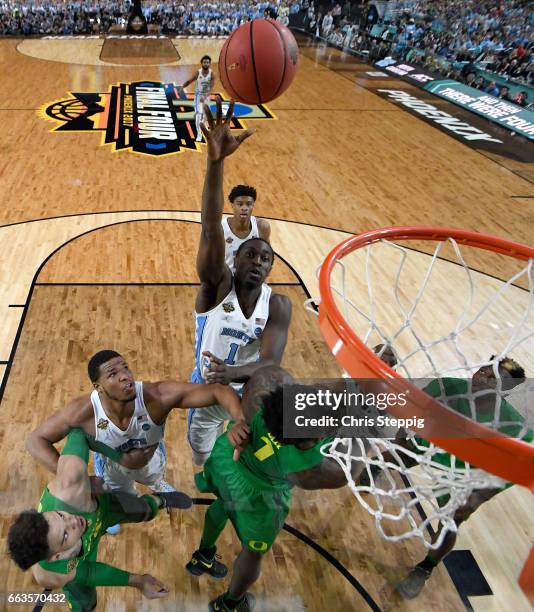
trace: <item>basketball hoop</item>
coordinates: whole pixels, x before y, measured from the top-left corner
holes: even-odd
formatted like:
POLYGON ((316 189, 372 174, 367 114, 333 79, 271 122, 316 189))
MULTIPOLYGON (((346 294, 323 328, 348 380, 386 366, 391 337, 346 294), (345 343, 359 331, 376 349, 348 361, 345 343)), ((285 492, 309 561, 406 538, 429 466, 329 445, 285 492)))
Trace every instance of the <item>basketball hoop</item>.
MULTIPOLYGON (((323 449, 324 454, 336 460, 344 470, 353 492, 362 505, 374 516, 381 536, 392 541, 418 536, 428 548, 437 548, 441 541, 429 543, 424 533, 431 519, 440 519, 445 531, 457 529, 452 517, 473 490, 511 482, 530 488, 534 493, 534 446, 520 439, 525 433, 513 438, 491 428, 492 423, 482 423, 459 414, 406 379, 420 377, 442 379, 453 374, 471 378, 474 372, 490 365, 498 378, 498 361, 515 351, 522 352, 524 362, 528 342, 532 358, 534 342, 534 248, 499 238, 460 229, 414 226, 384 228, 349 237, 330 252, 321 267, 319 275, 320 304, 318 313, 321 332, 332 353, 350 377, 360 379, 380 379, 392 389, 401 387, 409 389, 408 403, 403 407, 397 405, 387 410, 394 417, 420 416, 430 422, 433 434, 427 438, 430 444, 412 457, 423 470, 423 484, 400 486, 394 476, 406 477, 402 458, 410 452, 388 439, 369 439, 374 456, 366 456, 359 447, 355 456, 350 450, 358 442, 338 439, 323 449), (468 246, 512 258, 519 269, 505 282, 472 270, 467 264, 462 249, 468 246), (428 303, 430 316, 441 322, 440 308, 454 310, 449 327, 441 329, 430 339, 420 330, 422 304, 429 301, 428 293, 433 285, 438 296, 428 303), (380 488, 371 476, 369 486, 360 486, 352 480, 350 466, 354 460, 365 461, 369 476, 371 466, 377 466, 386 477, 388 488, 380 488), (371 348, 377 340, 393 350, 398 362, 393 370, 371 348), (399 521, 408 519, 409 527, 406 533, 393 535, 382 528, 384 519, 399 521), (434 243, 434 254, 426 255, 397 243, 416 240, 434 243), (506 318, 505 325, 496 325, 494 308, 507 313, 506 303, 517 307, 514 325, 506 318), (421 260, 412 269, 422 270, 420 278, 402 285, 410 257, 421 260), (390 273, 393 267, 389 260, 400 264, 389 284, 381 275, 379 284, 373 277, 374 266, 390 273), (452 455, 452 464, 445 469, 433 460, 443 449, 452 455), (430 509, 428 515, 414 520, 413 504, 423 501, 430 509), (384 501, 400 503, 401 512, 384 512, 384 501), (450 269, 459 277, 452 289, 444 289, 450 269), (432 500, 445 493, 450 501, 441 508, 432 500), (352 285, 363 276, 367 289, 359 292, 352 285), (479 346, 496 354, 492 360, 476 352, 479 346), (381 321, 378 313, 385 300, 390 310, 381 321), (374 495, 377 507, 373 508, 366 501, 362 493, 374 495), (435 282, 437 268, 447 271, 435 282), (385 451, 397 461, 383 461, 385 451), (480 340, 489 328, 491 337, 486 341, 480 340), (519 281, 527 285, 527 292, 517 287, 519 281), (443 250, 451 249, 452 257, 444 257, 443 250), (380 248, 379 261, 372 251, 380 248), (504 332, 508 337, 497 340, 504 332)), ((528 597, 534 596, 534 548, 518 581, 528 597)), ((473 407, 475 403, 471 387, 464 397, 473 407)), ((495 393, 504 394, 501 380, 495 393)))

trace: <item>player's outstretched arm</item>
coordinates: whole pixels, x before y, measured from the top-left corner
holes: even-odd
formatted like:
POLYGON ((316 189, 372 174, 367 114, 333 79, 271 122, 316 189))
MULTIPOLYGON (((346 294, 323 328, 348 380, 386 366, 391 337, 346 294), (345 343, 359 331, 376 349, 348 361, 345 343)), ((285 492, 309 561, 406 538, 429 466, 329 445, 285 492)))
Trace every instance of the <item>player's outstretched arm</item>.
POLYGON ((87 587, 118 586, 130 586, 138 589, 143 595, 149 599, 162 598, 168 595, 169 589, 161 582, 148 574, 141 575, 127 572, 105 563, 84 561, 78 564, 77 568, 66 574, 45 570, 38 564, 32 567, 32 572, 39 585, 48 589, 55 589, 60 588, 75 580, 76 584, 87 587))
POLYGON ((243 416, 240 398, 231 387, 220 385, 203 385, 173 381, 164 381, 159 383, 145 384, 145 392, 146 398, 151 405, 151 415, 158 417, 162 422, 173 408, 202 408, 218 404, 227 410, 235 422, 242 420, 243 416), (153 399, 154 411, 151 400, 153 399))
POLYGON ((87 470, 90 450, 86 434, 83 430, 76 428, 70 431, 58 461, 57 466, 56 477, 49 485, 50 492, 63 501, 71 504, 81 509, 86 508, 91 502, 91 487, 89 475, 87 470))
POLYGON ((178 86, 179 89, 184 89, 187 87, 197 79, 197 75, 195 73, 191 78, 186 81, 181 85, 178 86))
POLYGON ((83 396, 70 402, 64 409, 57 412, 48 419, 42 423, 33 431, 29 434, 26 440, 26 447, 30 454, 40 463, 52 472, 56 473, 58 462, 60 456, 57 450, 55 449, 54 444, 65 438, 71 429, 78 427, 83 427, 88 418, 91 418, 93 411, 89 400, 87 396, 83 396))
POLYGON ((278 366, 281 362, 287 341, 292 309, 291 302, 287 296, 276 294, 270 299, 270 314, 261 339, 260 357, 258 361, 240 366, 232 366, 225 364, 222 360, 207 352, 203 354, 210 358, 210 371, 206 376, 206 382, 226 384, 233 382, 246 382, 258 370, 267 366, 278 366))
POLYGON ((76 575, 76 583, 87 587, 110 586, 131 586, 138 589, 143 595, 149 599, 161 598, 166 596, 170 591, 162 582, 147 574, 141 575, 127 572, 105 563, 85 561, 81 563, 78 567, 76 575))
POLYGON ((304 471, 289 474, 288 479, 294 484, 301 488, 309 490, 326 489, 335 489, 343 487, 347 484, 347 479, 340 465, 335 461, 326 457, 319 465, 304 471))
POLYGON ((208 106, 204 106, 208 127, 201 125, 201 129, 208 145, 208 158, 202 198, 201 221, 201 234, 197 260, 197 270, 201 283, 213 289, 217 287, 226 276, 229 282, 231 273, 225 262, 225 248, 224 235, 221 223, 224 205, 223 182, 224 158, 235 152, 242 142, 252 134, 254 130, 248 130, 236 136, 231 133, 230 126, 234 105, 232 101, 225 118, 222 114, 221 102, 217 100, 217 110, 215 119, 208 106))

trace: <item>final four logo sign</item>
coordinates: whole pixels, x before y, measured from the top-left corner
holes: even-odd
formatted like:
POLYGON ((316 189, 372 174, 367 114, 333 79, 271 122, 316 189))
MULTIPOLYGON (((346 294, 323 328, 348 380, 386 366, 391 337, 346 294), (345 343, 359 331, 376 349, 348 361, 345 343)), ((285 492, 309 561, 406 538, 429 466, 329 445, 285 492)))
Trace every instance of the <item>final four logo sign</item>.
MULTIPOLYGON (((157 156, 180 153, 186 150, 200 150, 200 143, 195 142, 196 134, 193 94, 186 94, 188 98, 181 97, 174 83, 143 81, 132 83, 123 83, 111 87, 109 93, 71 93, 71 98, 45 105, 39 112, 44 118, 58 122, 53 132, 102 132, 102 145, 112 145, 115 151, 128 149, 136 153, 157 156)), ((234 116, 230 125, 231 129, 244 129, 243 119, 276 119, 266 106, 235 103, 234 116)), ((221 100, 224 113, 230 103, 220 94, 212 94, 210 106, 215 113, 215 100, 221 100)))

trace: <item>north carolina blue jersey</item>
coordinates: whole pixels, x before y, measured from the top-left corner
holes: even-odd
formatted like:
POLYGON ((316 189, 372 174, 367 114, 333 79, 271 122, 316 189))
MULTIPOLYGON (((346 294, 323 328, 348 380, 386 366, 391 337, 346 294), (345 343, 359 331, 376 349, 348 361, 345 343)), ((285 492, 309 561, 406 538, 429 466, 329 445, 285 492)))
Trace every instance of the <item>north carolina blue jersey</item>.
MULTIPOLYGON (((195 339, 195 368, 192 375, 192 382, 203 383, 209 367, 209 359, 201 355, 207 350, 230 366, 237 366, 259 361, 261 340, 262 335, 269 316, 269 303, 272 290, 267 284, 263 284, 261 293, 251 316, 247 319, 243 314, 233 285, 229 293, 217 306, 205 313, 195 313, 196 322, 195 339)), ((237 390, 241 389, 242 383, 233 383, 232 386, 237 390)))

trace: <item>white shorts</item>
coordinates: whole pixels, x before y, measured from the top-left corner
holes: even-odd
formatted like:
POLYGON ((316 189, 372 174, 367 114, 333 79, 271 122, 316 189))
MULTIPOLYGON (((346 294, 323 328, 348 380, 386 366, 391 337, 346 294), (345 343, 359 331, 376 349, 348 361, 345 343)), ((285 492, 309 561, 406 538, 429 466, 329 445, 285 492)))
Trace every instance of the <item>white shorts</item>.
POLYGON ((208 95, 204 96, 200 96, 200 95, 195 93, 194 102, 194 110, 196 114, 200 114, 204 117, 204 103, 209 103, 210 98, 208 95), (202 103, 201 100, 205 100, 202 103))
POLYGON ((231 417, 225 409, 218 405, 214 405, 206 408, 189 409, 188 420, 188 440, 192 450, 193 460, 196 465, 202 466, 209 457, 217 439, 224 432, 224 422, 230 420, 231 417))
POLYGON ((110 491, 120 490, 120 491, 134 495, 140 495, 134 485, 135 481, 151 488, 164 478, 166 465, 166 451, 163 441, 160 441, 159 445, 154 454, 147 465, 142 468, 135 470, 126 468, 104 456, 97 453, 94 454, 95 472, 97 476, 103 477, 106 489, 110 491))

